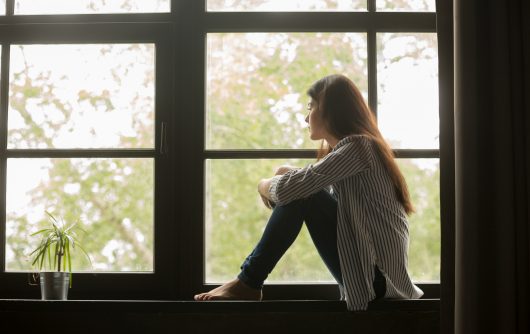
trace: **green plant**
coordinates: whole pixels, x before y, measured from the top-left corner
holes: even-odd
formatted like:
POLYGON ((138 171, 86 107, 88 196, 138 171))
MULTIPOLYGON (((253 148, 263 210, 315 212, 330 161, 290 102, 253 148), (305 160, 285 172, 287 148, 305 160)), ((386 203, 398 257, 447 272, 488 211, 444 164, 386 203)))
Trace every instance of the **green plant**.
POLYGON ((66 224, 63 220, 61 223, 50 213, 47 210, 46 213, 50 220, 52 226, 47 228, 42 229, 30 235, 33 236, 39 235, 43 237, 39 245, 30 255, 32 258, 32 266, 36 267, 41 271, 43 267, 47 267, 59 272, 67 270, 70 274, 70 287, 72 280, 71 255, 71 251, 77 247, 84 253, 91 263, 89 255, 81 246, 77 238, 77 230, 85 232, 81 228, 77 226, 77 222, 72 224, 66 224))

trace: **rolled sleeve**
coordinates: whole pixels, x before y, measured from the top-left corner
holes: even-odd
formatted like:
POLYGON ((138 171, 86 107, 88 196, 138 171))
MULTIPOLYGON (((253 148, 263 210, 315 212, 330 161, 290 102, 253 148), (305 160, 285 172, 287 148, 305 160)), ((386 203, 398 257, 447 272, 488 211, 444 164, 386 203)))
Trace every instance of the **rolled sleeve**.
POLYGON ((280 206, 287 204, 291 201, 306 197, 323 189, 345 178, 364 171, 372 167, 372 157, 370 146, 365 140, 359 140, 352 143, 346 143, 338 149, 330 153, 320 161, 300 169, 290 171, 283 175, 272 177, 269 189, 270 196, 273 202, 280 206))
POLYGON ((277 190, 279 181, 282 177, 284 175, 278 175, 276 176, 275 176, 270 179, 269 194, 271 199, 274 203, 278 203, 277 190))

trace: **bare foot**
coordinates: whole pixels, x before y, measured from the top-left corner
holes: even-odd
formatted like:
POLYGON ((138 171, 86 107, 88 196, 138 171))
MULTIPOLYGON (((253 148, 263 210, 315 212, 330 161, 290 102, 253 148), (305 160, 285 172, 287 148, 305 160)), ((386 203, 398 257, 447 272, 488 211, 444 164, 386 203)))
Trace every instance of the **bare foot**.
POLYGON ((253 300, 260 301, 262 298, 262 291, 260 290, 254 289, 248 286, 237 278, 224 284, 208 292, 199 294, 194 296, 194 299, 198 301, 219 300, 253 300))

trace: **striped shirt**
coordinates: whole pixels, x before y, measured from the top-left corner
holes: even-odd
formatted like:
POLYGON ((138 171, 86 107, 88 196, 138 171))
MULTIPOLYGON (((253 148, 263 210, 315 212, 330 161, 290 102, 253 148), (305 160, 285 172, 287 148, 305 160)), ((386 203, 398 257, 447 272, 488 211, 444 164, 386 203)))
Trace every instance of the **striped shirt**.
POLYGON ((391 178, 373 147, 372 141, 366 136, 356 135, 341 139, 331 152, 318 162, 299 169, 294 169, 283 175, 279 175, 272 178, 269 190, 272 200, 278 205, 283 205, 297 199, 304 198, 323 189, 330 187, 337 198, 337 245, 344 285, 341 290, 341 298, 345 299, 349 310, 366 310, 369 301, 373 300, 376 296, 373 286, 376 264, 386 279, 386 298, 403 298, 416 299, 422 296, 423 292, 413 284, 407 270, 409 235, 407 217, 403 207, 397 198, 391 178))

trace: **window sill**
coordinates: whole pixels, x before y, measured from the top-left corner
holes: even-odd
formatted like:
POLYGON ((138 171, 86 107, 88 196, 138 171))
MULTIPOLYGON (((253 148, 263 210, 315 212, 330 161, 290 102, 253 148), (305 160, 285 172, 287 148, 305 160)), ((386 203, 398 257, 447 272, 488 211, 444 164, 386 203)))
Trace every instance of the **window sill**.
POLYGON ((104 333, 162 333, 175 332, 205 334, 230 333, 234 334, 261 333, 320 333, 349 334, 353 332, 405 334, 416 333, 438 333, 440 328, 439 313, 439 300, 431 299, 409 300, 383 300, 371 304, 368 311, 356 312, 347 311, 345 303, 340 301, 306 300, 272 301, 253 302, 249 301, 224 301, 202 302, 189 301, 119 300, 84 300, 50 301, 23 299, 0 299, 0 333, 15 329, 20 333, 33 331, 46 332, 55 328, 59 322, 62 329, 67 327, 69 332, 80 333, 104 333))
MULTIPOLYGON (((300 300, 294 300, 274 301, 270 300, 258 302, 250 301, 211 301, 207 302, 185 301, 145 300, 78 300, 56 301, 46 301, 35 299, 0 299, 0 310, 17 312, 22 311, 42 311, 61 312, 65 311, 80 312, 102 312, 107 311, 130 312, 206 313, 233 312, 243 313, 262 312, 288 313, 321 312, 347 312, 346 303, 342 301, 300 300)), ((385 299, 371 303, 364 313, 374 311, 439 311, 439 299, 423 299, 413 300, 385 299)))

